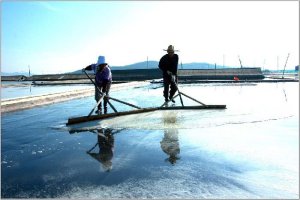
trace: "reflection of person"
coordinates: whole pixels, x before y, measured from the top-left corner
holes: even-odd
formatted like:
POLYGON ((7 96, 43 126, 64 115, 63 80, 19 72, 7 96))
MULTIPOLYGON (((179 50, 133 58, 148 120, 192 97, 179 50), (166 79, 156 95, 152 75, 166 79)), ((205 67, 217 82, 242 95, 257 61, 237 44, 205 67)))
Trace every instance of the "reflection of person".
POLYGON ((180 159, 180 157, 178 156, 180 153, 179 141, 178 136, 178 130, 176 129, 165 129, 164 132, 164 136, 161 142, 160 142, 162 150, 167 154, 169 155, 169 158, 165 159, 168 160, 171 164, 175 164, 178 159, 180 159))
MULTIPOLYGON (((109 66, 105 61, 105 57, 103 56, 99 56, 96 64, 92 64, 84 68, 84 70, 93 70, 95 74, 95 82, 99 89, 104 93, 108 96, 112 81, 112 75, 111 70, 109 66)), ((100 100, 101 96, 96 87, 95 90, 95 100, 98 102, 100 100)), ((108 98, 105 97, 104 100, 104 112, 106 115, 107 111, 107 104, 108 98)), ((101 102, 98 106, 98 110, 96 110, 96 113, 101 114, 102 112, 102 104, 101 102)))
MULTIPOLYGON (((167 50, 167 54, 162 57, 159 62, 159 68, 162 70, 163 74, 163 79, 164 89, 163 93, 165 98, 166 103, 170 98, 171 100, 177 90, 176 84, 178 81, 177 73, 178 63, 179 58, 177 54, 173 53, 178 50, 174 50, 174 46, 173 45, 169 45, 167 50), (169 86, 170 88, 170 95, 169 92, 169 86)), ((171 102, 175 102, 174 100, 171 102)))
POLYGON ((165 127, 164 132, 164 136, 161 142, 160 142, 162 150, 168 155, 169 155, 169 158, 165 159, 168 161, 172 164, 174 165, 178 159, 180 159, 179 155, 180 153, 179 141, 178 136, 178 132, 177 128, 173 127, 176 125, 176 113, 167 111, 164 111, 163 116, 163 120, 165 127))
POLYGON ((98 140, 95 146, 87 152, 90 155, 101 163, 104 170, 105 171, 109 172, 112 168, 112 161, 114 149, 114 137, 112 133, 111 129, 102 129, 98 130, 98 140), (91 151, 95 148, 98 143, 99 149, 99 153, 92 153, 91 151))

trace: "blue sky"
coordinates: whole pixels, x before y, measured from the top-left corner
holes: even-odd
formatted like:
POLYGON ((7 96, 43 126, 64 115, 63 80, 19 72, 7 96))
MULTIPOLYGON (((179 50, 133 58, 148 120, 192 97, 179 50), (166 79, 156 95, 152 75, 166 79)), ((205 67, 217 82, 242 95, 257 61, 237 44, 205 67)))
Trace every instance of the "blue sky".
POLYGON ((151 2, 147 1, 1 1, 1 71, 5 72, 28 71, 29 65, 33 74, 61 73, 77 70, 96 62, 98 55, 104 55, 110 65, 125 65, 147 60, 159 60, 169 44, 173 44, 179 51, 180 62, 207 62, 222 65, 239 66, 239 55, 244 66, 253 66, 271 69, 283 69, 288 53, 290 53, 287 68, 292 69, 299 64, 299 1, 248 1, 244 2, 232 1, 187 1, 155 1, 151 2))

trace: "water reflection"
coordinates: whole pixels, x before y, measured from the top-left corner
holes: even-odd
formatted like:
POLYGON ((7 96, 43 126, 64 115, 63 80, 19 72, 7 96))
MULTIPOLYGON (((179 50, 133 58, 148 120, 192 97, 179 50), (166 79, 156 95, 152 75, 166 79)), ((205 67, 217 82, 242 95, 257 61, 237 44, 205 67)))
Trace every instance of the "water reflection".
POLYGON ((287 101, 287 96, 284 88, 283 89, 284 96, 285 98, 286 103, 287 101))
POLYGON ((180 159, 179 154, 180 154, 180 150, 178 134, 178 129, 176 128, 177 116, 177 112, 171 111, 167 111, 163 112, 163 122, 165 127, 164 132, 164 136, 161 142, 160 141, 161 148, 169 157, 165 159, 165 161, 169 161, 173 166, 176 162, 176 161, 180 159))
MULTIPOLYGON (((112 170, 112 160, 114 152, 114 137, 112 131, 112 129, 98 129, 97 131, 96 129, 97 137, 97 143, 89 150, 87 152, 90 156, 100 162, 103 170, 107 172, 110 172, 108 171, 112 170), (99 150, 97 152, 93 152, 93 150, 97 147, 97 145, 99 150)), ((91 131, 94 132, 96 131, 91 131)))
POLYGON ((168 130, 164 130, 164 136, 161 142, 160 142, 162 150, 168 155, 169 155, 169 158, 166 158, 165 160, 170 162, 173 166, 176 162, 176 161, 180 159, 180 158, 178 155, 180 154, 180 150, 178 136, 178 130, 176 129, 166 129, 168 130))

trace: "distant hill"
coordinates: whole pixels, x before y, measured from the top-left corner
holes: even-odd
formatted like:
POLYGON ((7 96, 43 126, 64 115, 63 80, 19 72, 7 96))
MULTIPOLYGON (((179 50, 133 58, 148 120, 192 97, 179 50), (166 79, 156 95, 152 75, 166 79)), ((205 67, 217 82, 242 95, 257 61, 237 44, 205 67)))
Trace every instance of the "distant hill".
POLYGON ((200 62, 202 63, 194 62, 192 63, 186 63, 181 65, 181 64, 178 65, 178 69, 212 69, 219 68, 217 69, 222 68, 232 68, 234 67, 227 66, 223 66, 225 67, 218 65, 215 66, 215 64, 206 63, 200 62))
MULTIPOLYGON (((140 69, 145 69, 158 68, 159 61, 148 61, 148 67, 147 65, 147 61, 143 61, 145 62, 141 62, 129 65, 123 66, 111 66, 112 70, 121 70, 140 69)), ((192 62, 194 63, 185 63, 183 64, 179 63, 178 65, 178 69, 213 69, 215 68, 215 65, 214 64, 204 63, 192 62)), ((219 68, 223 68, 223 66, 217 65, 216 67, 219 68)), ((226 66, 226 68, 232 68, 227 66, 226 66)))
MULTIPOLYGON (((5 72, 1 72, 1 76, 14 76, 21 75, 28 76, 29 75, 28 72, 13 72, 9 73, 5 72)), ((32 73, 31 75, 33 75, 32 73)))
POLYGON ((283 71, 286 73, 298 73, 298 71, 296 70, 284 70, 286 71, 282 70, 272 70, 264 69, 266 70, 261 70, 265 73, 279 73, 279 74, 283 73, 283 71))
MULTIPOLYGON (((140 62, 128 65, 122 66, 111 66, 111 69, 114 70, 125 70, 144 69, 151 69, 158 68, 159 61, 148 61, 148 65, 146 60, 142 62, 140 62)), ((194 63, 182 63, 184 64, 179 63, 178 65, 178 69, 215 69, 215 65, 214 64, 204 63, 192 62, 194 63)), ((83 72, 80 70, 76 70, 78 71, 71 72, 68 74, 80 74, 83 72)), ((216 65, 217 68, 234 68, 229 66, 224 66, 216 65)), ((87 72, 90 73, 94 73, 92 72, 87 72)))
POLYGON ((158 66, 158 62, 156 61, 148 61, 148 64, 147 61, 143 61, 145 62, 140 62, 128 65, 122 66, 111 66, 111 69, 114 70, 123 70, 140 69, 148 69, 157 68, 158 66))
MULTIPOLYGON (((145 62, 141 62, 129 65, 123 66, 111 66, 112 70, 121 70, 140 69, 145 69, 158 68, 159 61, 148 61, 148 67, 147 65, 147 61, 143 61, 145 62)), ((213 69, 215 68, 215 64, 194 62, 192 63, 182 63, 184 64, 179 63, 178 65, 178 69, 213 69)), ((231 68, 233 67, 216 65, 217 68, 231 68)))
MULTIPOLYGON (((159 61, 144 61, 142 62, 140 62, 128 65, 122 66, 111 66, 111 69, 114 70, 125 70, 144 69, 153 69, 158 68, 159 61)), ((178 65, 178 69, 215 69, 215 67, 219 69, 222 68, 235 68, 237 67, 227 66, 222 66, 208 63, 202 62, 194 62, 190 63, 182 63, 184 64, 179 63, 178 65)), ((21 75, 28 76, 28 72, 19 72, 9 73, 1 72, 1 76, 8 76, 21 75)), ((82 74, 84 73, 80 70, 75 70, 77 71, 63 73, 66 74, 82 74)), ((91 74, 94 72, 90 71, 87 71, 87 73, 91 74)), ((35 74, 30 74, 33 75, 35 74)))

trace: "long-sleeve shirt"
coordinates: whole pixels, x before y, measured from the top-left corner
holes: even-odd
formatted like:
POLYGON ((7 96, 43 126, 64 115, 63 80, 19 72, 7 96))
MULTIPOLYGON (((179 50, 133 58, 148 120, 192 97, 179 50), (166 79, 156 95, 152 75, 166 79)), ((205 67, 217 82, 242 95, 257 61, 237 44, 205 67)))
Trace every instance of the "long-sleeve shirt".
POLYGON ((92 64, 85 68, 87 70, 93 70, 95 74, 95 78, 96 82, 98 85, 102 85, 105 82, 111 82, 112 80, 112 75, 110 67, 107 65, 101 70, 95 65, 97 64, 92 64))
POLYGON ((102 83, 107 82, 111 82, 112 80, 112 74, 110 69, 108 65, 107 65, 103 68, 104 69, 100 71, 100 70, 96 73, 95 80, 96 78, 96 83, 101 85, 102 83))
POLYGON ((172 72, 173 75, 177 75, 178 62, 178 58, 179 59, 177 54, 174 54, 173 57, 171 57, 167 54, 165 55, 160 59, 159 63, 159 67, 163 72, 163 77, 168 76, 167 71, 168 71, 172 72))

